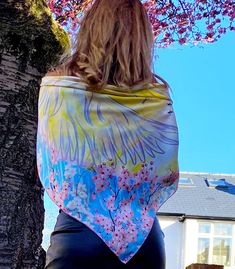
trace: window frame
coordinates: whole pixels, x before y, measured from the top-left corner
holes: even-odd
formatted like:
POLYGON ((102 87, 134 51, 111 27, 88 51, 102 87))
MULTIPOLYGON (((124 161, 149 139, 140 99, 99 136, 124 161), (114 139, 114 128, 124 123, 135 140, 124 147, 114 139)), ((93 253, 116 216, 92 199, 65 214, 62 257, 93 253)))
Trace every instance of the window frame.
POLYGON ((196 261, 198 261, 198 256, 199 238, 208 238, 209 240, 209 249, 208 260, 208 264, 213 264, 213 255, 214 239, 217 238, 227 238, 231 239, 232 243, 231 244, 230 254, 229 261, 230 265, 228 266, 224 265, 224 269, 235 269, 235 223, 231 221, 223 221, 218 220, 214 221, 206 220, 198 220, 197 225, 198 223, 197 236, 197 246, 196 261), (230 235, 215 235, 215 224, 231 224, 232 226, 232 234, 230 235), (209 223, 210 225, 210 233, 200 233, 199 230, 199 225, 202 224, 207 224, 209 223))
POLYGON ((182 187, 187 186, 185 187, 190 186, 195 186, 193 182, 192 178, 188 177, 180 177, 179 180, 179 187, 180 185, 181 187, 184 186, 182 187), (184 183, 180 181, 181 180, 183 179, 191 181, 189 183, 185 182, 184 183))

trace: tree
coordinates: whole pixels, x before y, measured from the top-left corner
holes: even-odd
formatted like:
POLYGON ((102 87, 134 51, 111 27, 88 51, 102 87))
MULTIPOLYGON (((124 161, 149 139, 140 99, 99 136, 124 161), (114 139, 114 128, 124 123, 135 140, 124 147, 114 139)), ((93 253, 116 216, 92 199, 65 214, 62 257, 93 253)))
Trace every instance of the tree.
POLYGON ((37 102, 41 77, 45 74, 49 66, 55 64, 59 54, 68 46, 68 36, 52 19, 50 11, 46 5, 45 1, 27 0, 8 0, 0 2, 0 125, 0 243, 0 269, 16 268, 25 269, 44 268, 45 258, 45 252, 41 246, 44 217, 43 196, 43 189, 37 178, 35 154, 36 150, 37 110, 37 102))
MULTIPOLYGON (((0 2, 0 148, 0 198, 1 202, 0 209, 0 269, 16 268, 25 269, 44 268, 45 252, 41 247, 43 223, 44 222, 43 189, 37 177, 35 154, 36 150, 37 104, 40 80, 51 65, 56 65, 58 57, 68 46, 69 42, 68 37, 65 33, 53 20, 44 0, 6 0, 0 2)), ((156 38, 156 45, 160 47, 168 46, 176 41, 182 44, 189 42, 214 42, 228 30, 234 30, 235 9, 233 0, 197 0, 193 3, 180 0, 176 3, 171 1, 149 1, 145 5, 151 20, 156 38), (202 29, 198 26, 197 22, 202 23, 202 29)), ((89 7, 91 0, 47 0, 56 20, 63 26, 70 24, 72 31, 76 31, 84 10, 89 7)))
MULTIPOLYGON (((158 47, 166 47, 175 44, 191 44, 195 45, 199 43, 211 43, 216 41, 224 34, 228 31, 235 31, 235 0, 151 0, 142 0, 150 18, 155 36, 155 45, 158 47)), ((92 4, 93 0, 47 0, 48 4, 54 15, 61 25, 65 27, 69 26, 71 35, 76 31, 84 11, 92 4)))

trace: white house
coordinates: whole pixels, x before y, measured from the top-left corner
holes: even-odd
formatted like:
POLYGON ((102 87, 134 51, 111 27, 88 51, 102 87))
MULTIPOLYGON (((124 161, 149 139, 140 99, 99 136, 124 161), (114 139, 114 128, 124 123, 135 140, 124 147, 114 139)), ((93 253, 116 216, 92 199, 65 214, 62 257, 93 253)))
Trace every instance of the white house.
POLYGON ((160 209, 158 213, 160 224, 165 235, 165 241, 167 260, 167 269, 184 269, 189 265, 193 263, 219 264, 224 265, 224 269, 235 269, 235 175, 222 174, 194 173, 182 172, 180 175, 180 183, 177 191, 160 209))

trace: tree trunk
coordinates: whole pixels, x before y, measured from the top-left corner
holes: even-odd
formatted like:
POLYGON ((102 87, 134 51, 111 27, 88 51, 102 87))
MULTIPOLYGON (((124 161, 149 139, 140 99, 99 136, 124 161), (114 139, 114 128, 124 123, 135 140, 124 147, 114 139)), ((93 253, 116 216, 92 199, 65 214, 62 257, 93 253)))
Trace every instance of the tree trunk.
POLYGON ((0 2, 0 202, 0 269, 17 268, 24 269, 44 268, 45 260, 45 252, 41 246, 44 221, 43 189, 37 178, 36 161, 37 102, 41 78, 46 72, 49 66, 56 64, 59 55, 68 47, 69 43, 67 34, 54 22, 44 1, 30 0, 9 0, 0 2))

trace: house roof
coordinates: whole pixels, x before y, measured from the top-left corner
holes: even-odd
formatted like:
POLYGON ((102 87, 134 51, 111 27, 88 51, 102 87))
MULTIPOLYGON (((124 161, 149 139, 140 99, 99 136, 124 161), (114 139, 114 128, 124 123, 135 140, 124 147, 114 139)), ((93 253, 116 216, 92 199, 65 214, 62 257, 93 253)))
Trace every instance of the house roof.
POLYGON ((163 204, 159 211, 158 215, 184 215, 190 217, 222 219, 231 219, 235 220, 235 175, 227 174, 194 173, 186 172, 180 172, 180 178, 186 179, 188 178, 192 180, 193 185, 181 185, 180 183, 178 189, 174 195, 163 204), (226 187, 209 187, 207 183, 206 179, 224 179, 226 187))

